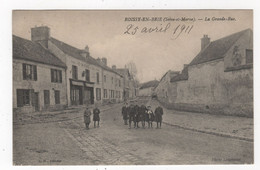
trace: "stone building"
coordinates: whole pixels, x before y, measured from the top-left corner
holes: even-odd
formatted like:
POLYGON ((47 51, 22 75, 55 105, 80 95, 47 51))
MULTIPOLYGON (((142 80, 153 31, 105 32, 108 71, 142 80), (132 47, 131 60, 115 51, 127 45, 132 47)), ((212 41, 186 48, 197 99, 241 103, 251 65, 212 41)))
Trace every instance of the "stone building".
POLYGON ((151 95, 155 94, 155 89, 159 83, 159 81, 157 80, 151 80, 153 81, 149 81, 141 84, 139 90, 139 95, 137 96, 147 96, 145 97, 149 96, 153 96, 151 95))
POLYGON ((220 113, 232 115, 240 115, 253 116, 253 33, 250 28, 214 41, 210 42, 210 38, 206 35, 201 39, 201 50, 198 55, 194 58, 188 66, 184 68, 181 74, 172 78, 170 88, 171 90, 168 102, 171 103, 171 107, 178 109, 202 112, 213 113, 219 114, 220 113))
POLYGON ((115 70, 121 75, 123 76, 123 99, 125 100, 134 99, 137 95, 137 85, 135 81, 127 68, 118 68, 118 69, 114 66, 115 67, 111 67, 115 70))
POLYGON ((107 102, 108 98, 110 100, 119 99, 116 101, 122 101, 121 95, 113 95, 113 90, 115 94, 116 93, 122 92, 123 87, 119 88, 111 84, 111 81, 104 83, 104 77, 109 73, 109 77, 115 77, 115 79, 122 79, 121 75, 111 69, 107 65, 107 58, 95 59, 90 55, 88 46, 85 47, 85 49, 79 49, 63 42, 54 38, 50 36, 50 29, 45 26, 36 27, 31 29, 31 33, 32 41, 40 43, 47 49, 48 49, 62 61, 66 64, 67 68, 66 72, 67 92, 67 98, 69 106, 74 105, 90 105, 96 103, 103 103, 103 98, 107 102), (106 95, 106 91, 110 91, 112 95, 106 95), (108 89, 104 89, 107 88, 107 84, 110 84, 108 89))
POLYGON ((157 97, 160 101, 167 102, 168 100, 169 91, 170 89, 169 90, 170 85, 170 81, 172 77, 175 77, 180 74, 178 73, 180 72, 176 71, 168 70, 162 77, 159 82, 155 89, 155 94, 156 92, 157 97))
POLYGON ((97 61, 101 61, 102 66, 107 69, 103 69, 102 73, 103 81, 103 103, 115 103, 122 102, 123 100, 123 88, 124 90, 123 83, 123 76, 116 72, 113 68, 114 66, 111 68, 107 66, 107 59, 105 58, 100 59, 102 60, 97 59, 99 60, 97 61))
POLYGON ((65 73, 66 69, 66 65, 58 58, 40 44, 13 35, 13 106, 14 112, 29 112, 49 110, 55 110, 62 109, 67 106, 66 78, 65 73))

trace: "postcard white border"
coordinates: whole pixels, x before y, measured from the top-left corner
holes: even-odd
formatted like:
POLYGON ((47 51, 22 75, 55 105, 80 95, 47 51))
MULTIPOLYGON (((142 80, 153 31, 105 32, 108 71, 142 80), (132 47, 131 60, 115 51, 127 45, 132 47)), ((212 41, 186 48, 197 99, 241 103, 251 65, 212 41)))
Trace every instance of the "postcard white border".
POLYGON ((177 1, 169 0, 136 0, 132 1, 114 0, 98 0, 94 1, 86 0, 52 0, 48 1, 44 0, 5 0, 1 4, 0 17, 1 15, 1 24, 0 31, 1 35, 0 42, 0 59, 1 67, 0 76, 2 79, 1 88, 2 94, 0 98, 0 106, 1 110, 0 115, 0 132, 1 136, 0 149, 0 167, 5 170, 8 169, 55 169, 79 169, 83 170, 90 169, 96 170, 125 169, 145 169, 149 170, 162 169, 203 169, 222 169, 234 169, 238 170, 243 169, 260 169, 259 162, 259 117, 260 105, 259 101, 260 91, 260 78, 259 74, 260 68, 258 67, 260 62, 259 53, 259 34, 260 30, 259 5, 256 0, 217 0, 213 1, 209 0, 181 0, 177 1), (254 9, 254 111, 255 134, 254 141, 255 146, 254 150, 255 154, 254 159, 254 165, 182 165, 160 166, 13 166, 12 157, 12 56, 12 43, 11 39, 12 31, 12 10, 23 9, 40 10, 48 9, 52 10, 57 9, 93 9, 91 10, 98 9, 150 9, 150 10, 157 9, 254 9))

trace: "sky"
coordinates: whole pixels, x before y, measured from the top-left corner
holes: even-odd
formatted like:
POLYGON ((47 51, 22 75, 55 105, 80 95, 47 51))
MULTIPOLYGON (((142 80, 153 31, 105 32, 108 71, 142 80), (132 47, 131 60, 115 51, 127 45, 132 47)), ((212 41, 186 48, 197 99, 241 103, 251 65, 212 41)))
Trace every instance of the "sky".
POLYGON ((87 44, 92 57, 97 58, 106 57, 108 61, 108 66, 116 65, 119 68, 123 68, 128 62, 135 62, 137 69, 137 77, 140 82, 144 82, 155 79, 159 80, 168 70, 181 71, 184 64, 189 64, 194 57, 200 52, 201 44, 201 38, 206 33, 213 41, 239 31, 249 28, 253 29, 253 14, 252 10, 132 10, 128 11, 124 10, 110 11, 95 10, 75 11, 71 10, 63 11, 13 11, 13 34, 29 40, 31 36, 30 31, 32 27, 39 26, 48 26, 51 31, 51 36, 82 50, 87 44), (181 21, 176 20, 183 17, 188 18, 191 20, 181 21), (152 33, 147 31, 151 28, 155 30, 152 33), (143 17, 149 18, 149 21, 142 20, 143 17), (150 20, 157 17, 157 21, 150 20), (141 21, 136 21, 140 17, 141 21), (229 17, 233 19, 228 20, 229 17), (157 26, 157 32, 155 31, 157 26))

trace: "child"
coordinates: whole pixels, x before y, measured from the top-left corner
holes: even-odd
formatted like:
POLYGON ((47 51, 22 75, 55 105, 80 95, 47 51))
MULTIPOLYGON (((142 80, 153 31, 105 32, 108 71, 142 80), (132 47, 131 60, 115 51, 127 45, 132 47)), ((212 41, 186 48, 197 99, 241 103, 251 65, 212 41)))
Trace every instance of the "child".
POLYGON ((91 112, 88 108, 88 106, 84 112, 84 121, 87 131, 89 129, 89 125, 91 121, 90 116, 91 116, 91 112))
POLYGON ((100 111, 97 106, 96 104, 95 107, 93 110, 93 114, 94 128, 96 128, 96 120, 98 123, 97 127, 99 127, 100 116, 99 118, 100 111))

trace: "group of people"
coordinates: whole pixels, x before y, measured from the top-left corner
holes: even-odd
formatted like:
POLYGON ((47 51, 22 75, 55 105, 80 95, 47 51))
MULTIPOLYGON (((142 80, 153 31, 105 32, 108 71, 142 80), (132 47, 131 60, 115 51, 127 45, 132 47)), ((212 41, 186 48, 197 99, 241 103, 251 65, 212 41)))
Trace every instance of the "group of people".
MULTIPOLYGON (((161 128, 162 118, 163 112, 163 108, 159 106, 156 108, 154 112, 152 111, 151 106, 147 106, 143 105, 139 106, 137 103, 128 105, 126 102, 122 108, 122 113, 125 126, 129 124, 129 128, 132 128, 132 121, 134 125, 134 128, 141 128, 139 127, 145 128, 146 123, 148 124, 148 128, 153 128, 153 122, 155 121, 157 124, 157 128, 161 128), (140 127, 139 123, 141 123, 140 127)), ((100 111, 97 106, 96 104, 93 110, 93 114, 94 128, 99 127, 100 118, 99 113, 100 115, 100 111)), ((92 113, 89 107, 86 107, 85 111, 84 112, 84 122, 87 130, 88 129, 91 122, 91 117, 92 113)))
POLYGON ((122 114, 125 126, 126 124, 127 126, 129 122, 129 127, 131 130, 132 126, 132 121, 134 124, 134 128, 140 128, 139 125, 140 121, 141 123, 142 128, 143 128, 147 127, 145 126, 146 122, 148 124, 148 128, 153 128, 153 124, 154 120, 157 124, 157 127, 155 128, 161 128, 162 118, 163 112, 163 108, 159 106, 156 108, 154 112, 152 111, 151 106, 147 106, 147 107, 144 105, 139 106, 136 102, 136 104, 130 104, 130 107, 127 102, 122 108, 122 114))
MULTIPOLYGON (((84 112, 84 121, 87 131, 89 128, 89 126, 91 122, 91 114, 92 114, 90 109, 87 107, 84 112)), ((96 105, 95 108, 93 110, 93 114, 94 128, 99 127, 100 115, 99 117, 100 111, 96 105), (96 123, 97 121, 97 125, 96 127, 96 123)))

